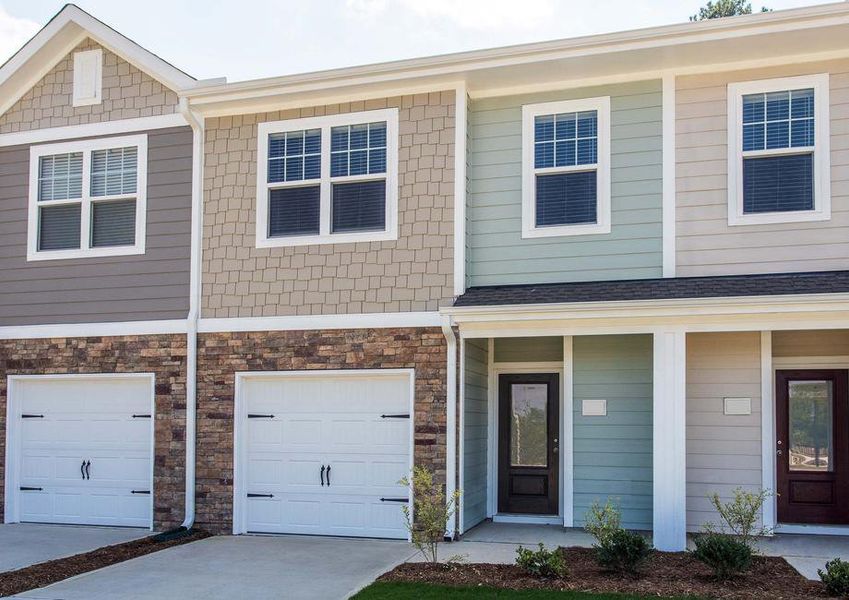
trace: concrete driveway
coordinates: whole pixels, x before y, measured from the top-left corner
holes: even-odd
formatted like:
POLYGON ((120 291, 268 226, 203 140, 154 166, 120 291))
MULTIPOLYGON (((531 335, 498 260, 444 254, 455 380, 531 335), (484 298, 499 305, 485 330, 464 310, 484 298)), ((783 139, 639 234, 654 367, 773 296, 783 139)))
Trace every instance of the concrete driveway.
POLYGON ((395 541, 298 536, 220 536, 171 548, 60 582, 47 587, 22 594, 16 598, 63 600, 129 600, 159 598, 230 600, 234 598, 321 600, 344 599, 371 582, 380 574, 409 559, 415 552, 407 542, 395 541))
POLYGON ((34 564, 90 551, 105 546, 117 544, 144 537, 151 534, 148 530, 120 528, 28 524, 1 524, 0 529, 0 572, 15 570, 34 564))

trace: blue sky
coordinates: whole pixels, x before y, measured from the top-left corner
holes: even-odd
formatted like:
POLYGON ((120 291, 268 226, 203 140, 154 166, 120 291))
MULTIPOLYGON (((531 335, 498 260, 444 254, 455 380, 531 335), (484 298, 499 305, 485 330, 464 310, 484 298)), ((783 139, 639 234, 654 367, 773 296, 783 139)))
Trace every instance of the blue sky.
MULTIPOLYGON (((233 81, 498 46, 683 22, 703 4, 702 0, 313 0, 307 2, 291 0, 149 0, 139 3, 122 0, 76 0, 78 5, 149 49, 198 78, 225 76, 233 81)), ((5 60, 63 6, 61 1, 33 0, 0 0, 0 60, 5 60)), ((765 0, 764 4, 776 10, 820 3, 808 0, 765 0)), ((753 1, 754 10, 759 10, 762 3, 753 1)))

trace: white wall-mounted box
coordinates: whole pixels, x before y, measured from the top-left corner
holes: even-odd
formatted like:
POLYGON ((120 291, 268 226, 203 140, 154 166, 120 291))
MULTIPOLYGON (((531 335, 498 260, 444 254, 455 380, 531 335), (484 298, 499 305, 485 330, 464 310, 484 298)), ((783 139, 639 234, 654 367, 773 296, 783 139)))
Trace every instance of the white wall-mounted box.
POLYGON ((751 404, 751 398, 724 398, 724 414, 733 416, 744 415, 751 415, 752 411, 751 404))
POLYGON ((607 401, 604 399, 591 399, 582 401, 582 416, 607 416, 607 401))

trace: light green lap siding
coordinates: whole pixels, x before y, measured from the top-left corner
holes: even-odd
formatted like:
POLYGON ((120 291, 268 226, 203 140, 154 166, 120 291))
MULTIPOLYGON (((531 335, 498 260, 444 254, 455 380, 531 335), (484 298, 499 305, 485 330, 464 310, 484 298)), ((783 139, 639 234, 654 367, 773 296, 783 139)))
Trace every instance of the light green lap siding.
POLYGON ((471 102, 469 118, 469 185, 467 227, 467 277, 470 286, 659 277, 662 273, 662 164, 661 81, 648 81, 564 91, 476 100, 471 102), (611 96, 611 174, 612 230, 610 234, 521 239, 521 105, 596 96, 611 96))
POLYGON ((499 363, 506 362, 558 362, 563 360, 563 338, 558 336, 550 337, 510 338, 496 339, 494 343, 494 361, 499 363))
POLYGON ((623 335, 619 336, 579 336, 573 338, 573 408, 574 520, 577 527, 584 526, 587 511, 595 499, 603 504, 609 496, 618 503, 622 511, 623 525, 629 528, 647 530, 652 527, 652 398, 653 356, 651 335, 623 335), (607 415, 603 417, 585 417, 580 413, 584 399, 607 399, 607 415))
POLYGON ((488 340, 484 339, 465 340, 464 381, 464 426, 463 431, 464 451, 464 469, 462 485, 464 526, 466 530, 486 518, 487 470, 487 455, 488 349, 488 340))

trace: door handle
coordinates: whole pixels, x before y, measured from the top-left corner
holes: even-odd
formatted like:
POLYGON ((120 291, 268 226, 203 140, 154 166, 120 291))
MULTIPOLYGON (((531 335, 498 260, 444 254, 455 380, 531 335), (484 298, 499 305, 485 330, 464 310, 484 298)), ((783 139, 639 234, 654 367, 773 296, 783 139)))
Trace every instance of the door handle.
POLYGON ((91 463, 90 460, 86 462, 85 471, 86 469, 86 479, 89 480, 90 480, 90 467, 91 463))
POLYGON ((80 467, 81 477, 84 481, 85 479, 85 470, 84 472, 85 466, 85 459, 83 459, 83 460, 80 467))
POLYGON ((321 486, 323 487, 324 485, 324 479, 325 467, 326 466, 322 465, 320 471, 321 486))
POLYGON ((327 474, 327 486, 330 487, 331 483, 330 477, 331 467, 330 465, 327 465, 326 476, 327 474))

